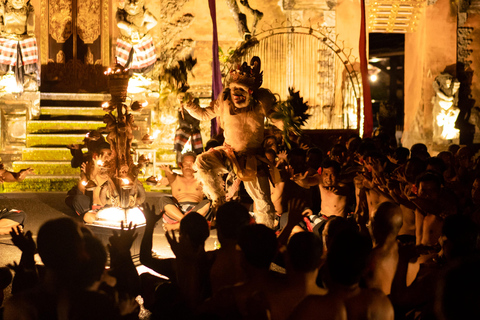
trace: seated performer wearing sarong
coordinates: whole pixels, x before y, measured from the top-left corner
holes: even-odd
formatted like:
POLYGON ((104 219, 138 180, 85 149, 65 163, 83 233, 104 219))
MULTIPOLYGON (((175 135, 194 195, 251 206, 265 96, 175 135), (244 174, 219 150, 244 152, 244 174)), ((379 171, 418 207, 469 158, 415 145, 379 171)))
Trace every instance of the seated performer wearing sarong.
MULTIPOLYGON (((0 208, 0 234, 8 234, 12 228, 19 225, 23 227, 26 216, 25 212, 21 210, 16 209, 4 208, 0 208)), ((7 182, 20 182, 24 180, 27 175, 33 172, 32 168, 23 169, 18 172, 9 171, 5 169, 3 163, 0 162, 0 184, 7 182)))
POLYGON ((152 69, 156 60, 155 47, 151 36, 147 34, 157 23, 156 19, 144 6, 145 0, 127 0, 123 8, 118 8, 116 15, 116 20, 121 36, 117 39, 116 54, 117 63, 131 70, 136 73, 145 73, 152 69))
POLYGON ((196 212, 204 216, 209 220, 210 208, 210 201, 205 199, 202 188, 199 182, 195 179, 194 174, 193 166, 195 162, 196 155, 192 152, 188 152, 182 155, 181 161, 182 175, 175 174, 169 166, 163 165, 159 167, 165 171, 166 177, 158 182, 162 185, 170 184, 172 191, 172 197, 168 196, 161 197, 157 206, 161 211, 165 211, 163 217, 164 229, 169 230, 178 229, 180 220, 186 215, 191 212, 196 212))
POLYGON ((0 71, 6 73, 10 72, 14 73, 18 88, 23 91, 24 85, 30 87, 25 80, 23 76, 27 75, 30 79, 32 84, 31 87, 37 90, 36 77, 38 57, 38 52, 36 40, 34 36, 35 19, 34 9, 29 0, 8 0, 0 2, 0 26, 1 30, 0 41, 0 71))

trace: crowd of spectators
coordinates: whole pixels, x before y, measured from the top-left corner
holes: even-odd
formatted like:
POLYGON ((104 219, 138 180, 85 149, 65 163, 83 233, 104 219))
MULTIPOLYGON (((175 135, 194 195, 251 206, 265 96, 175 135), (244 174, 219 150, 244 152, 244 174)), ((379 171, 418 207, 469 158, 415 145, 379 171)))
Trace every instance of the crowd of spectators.
POLYGON ((268 136, 264 141, 265 157, 269 163, 271 194, 277 213, 275 229, 256 223, 251 214, 255 208, 240 187, 215 213, 215 224, 220 247, 212 251, 205 251, 205 242, 210 235, 210 225, 202 214, 191 211, 180 220, 178 231, 170 230, 165 234, 175 258, 161 258, 152 251, 155 227, 165 212, 148 203, 143 204, 146 225, 140 249, 140 262, 163 277, 137 273, 130 254, 130 248, 136 236, 134 226, 126 226, 112 236, 107 250, 84 225, 69 218, 48 221, 40 229, 35 242, 30 232, 17 227, 11 230, 12 242, 23 252, 20 261, 0 270, 2 289, 12 283, 12 297, 4 303, 3 319, 313 319, 480 319, 478 232, 480 221, 480 167, 471 149, 454 145, 432 157, 424 144, 416 144, 409 149, 392 146, 388 137, 380 134, 373 138, 362 139, 357 136, 338 142, 329 150, 321 150, 309 141, 300 139, 287 151, 277 136, 268 136), (37 265, 33 257, 37 251, 44 265, 37 265), (144 301, 140 306, 138 295, 144 301))

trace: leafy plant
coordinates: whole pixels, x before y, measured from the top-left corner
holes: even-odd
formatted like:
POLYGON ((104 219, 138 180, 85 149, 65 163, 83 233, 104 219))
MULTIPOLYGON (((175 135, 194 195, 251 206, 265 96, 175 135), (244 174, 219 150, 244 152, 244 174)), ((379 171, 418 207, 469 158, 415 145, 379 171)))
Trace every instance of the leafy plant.
POLYGON ((274 106, 274 110, 270 116, 273 119, 283 121, 283 134, 285 142, 288 148, 291 148, 290 132, 298 136, 302 134, 302 130, 301 128, 306 122, 310 116, 307 112, 309 107, 306 101, 305 103, 300 95, 298 90, 296 93, 292 87, 288 88, 289 96, 286 101, 280 101, 274 106))

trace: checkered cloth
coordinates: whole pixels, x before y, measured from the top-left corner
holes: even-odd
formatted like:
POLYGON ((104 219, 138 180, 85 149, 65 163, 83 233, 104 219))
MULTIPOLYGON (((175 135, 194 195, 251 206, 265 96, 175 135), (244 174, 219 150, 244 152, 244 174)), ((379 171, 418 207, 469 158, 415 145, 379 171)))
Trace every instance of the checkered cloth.
POLYGON ((17 49, 20 48, 21 57, 21 61, 23 61, 23 65, 35 64, 38 60, 38 52, 36 40, 35 38, 30 38, 18 41, 2 38, 0 40, 0 64, 15 66, 17 62, 17 49))
POLYGON ((192 150, 193 151, 197 154, 203 152, 203 143, 202 139, 201 134, 200 132, 194 132, 192 133, 188 130, 186 130, 182 128, 176 130, 176 132, 174 142, 174 149, 177 151, 183 151, 185 145, 190 137, 191 137, 192 150))
POLYGON ((151 36, 145 36, 142 41, 134 45, 120 38, 117 39, 116 54, 117 63, 122 65, 131 69, 141 69, 149 66, 155 63, 156 59, 155 49, 152 38, 151 36), (133 58, 129 66, 126 65, 129 59, 129 55, 133 49, 133 58))

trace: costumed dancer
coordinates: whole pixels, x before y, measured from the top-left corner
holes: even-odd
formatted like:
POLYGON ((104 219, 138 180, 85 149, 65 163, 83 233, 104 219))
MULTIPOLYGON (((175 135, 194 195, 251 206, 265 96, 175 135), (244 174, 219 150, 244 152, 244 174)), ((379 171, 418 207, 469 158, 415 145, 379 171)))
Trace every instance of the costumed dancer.
MULTIPOLYGON (((249 195, 254 200, 256 221, 270 227, 274 226, 275 210, 270 197, 268 166, 262 151, 262 143, 264 136, 264 128, 265 118, 271 116, 277 99, 268 89, 260 88, 263 81, 263 74, 260 70, 261 65, 259 57, 253 57, 249 66, 246 62, 239 68, 231 72, 228 87, 224 89, 217 100, 212 102, 208 108, 202 108, 191 99, 183 107, 195 118, 206 121, 219 116, 219 122, 224 131, 225 141, 223 146, 217 147, 199 155, 195 163, 197 171, 196 176, 197 180, 202 182, 204 192, 212 201, 213 207, 217 207, 223 203, 226 195, 222 175, 231 171, 235 173, 238 179, 242 180, 249 195)), ((271 121, 274 125, 283 129, 283 121, 271 121)))
POLYGON ((179 128, 176 130, 174 144, 174 149, 176 152, 176 158, 177 164, 181 163, 182 153, 186 143, 191 138, 192 151, 197 155, 203 152, 203 143, 201 134, 200 129, 200 121, 196 119, 186 112, 179 111, 178 117, 179 121, 179 128))

